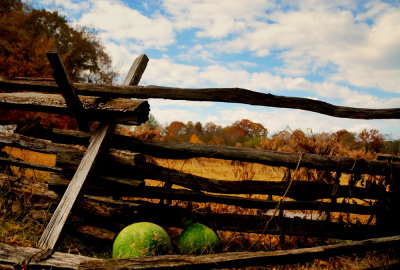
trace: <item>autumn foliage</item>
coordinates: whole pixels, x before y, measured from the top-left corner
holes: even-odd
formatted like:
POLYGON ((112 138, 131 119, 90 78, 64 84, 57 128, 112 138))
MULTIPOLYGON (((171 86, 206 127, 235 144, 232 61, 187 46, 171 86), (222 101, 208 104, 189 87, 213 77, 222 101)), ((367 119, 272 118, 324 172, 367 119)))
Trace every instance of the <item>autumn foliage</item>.
POLYGON ((0 75, 8 77, 51 77, 52 71, 45 54, 49 49, 56 48, 63 57, 63 61, 70 76, 73 81, 90 82, 105 84, 112 84, 117 75, 112 69, 110 57, 105 53, 104 48, 97 39, 93 31, 82 27, 74 28, 69 25, 65 17, 61 16, 56 12, 50 12, 46 10, 36 10, 18 1, 0 1, 0 32, 1 36, 0 45, 0 75))
POLYGON ((247 119, 243 119, 235 122, 232 125, 224 127, 215 124, 211 122, 204 124, 198 122, 194 124, 193 122, 184 123, 179 121, 173 121, 162 130, 163 140, 168 141, 175 141, 199 143, 217 144, 222 145, 240 146, 244 145, 250 147, 255 145, 254 141, 259 142, 262 138, 266 137, 268 133, 267 129, 258 123, 255 123, 247 119))
POLYGON ((175 142, 181 142, 200 143, 254 148, 288 152, 293 152, 310 153, 322 155, 337 156, 345 156, 353 158, 376 158, 376 153, 385 153, 399 155, 400 151, 400 140, 389 141, 385 139, 385 136, 375 129, 365 129, 358 133, 350 132, 346 130, 341 130, 331 133, 313 133, 311 129, 306 132, 299 129, 293 130, 287 129, 270 135, 267 129, 262 124, 253 122, 247 119, 243 119, 235 122, 231 125, 223 127, 212 122, 204 124, 198 122, 194 123, 190 121, 186 123, 178 121, 174 121, 163 127, 151 116, 151 124, 148 122, 136 128, 134 132, 126 132, 130 135, 144 139, 151 139, 175 142))
MULTIPOLYGON (((52 70, 46 56, 46 52, 56 47, 62 58, 71 79, 76 82, 91 82, 101 84, 112 84, 118 74, 112 69, 111 59, 104 50, 93 31, 82 27, 73 28, 68 24, 67 19, 56 12, 34 9, 18 0, 5 0, 0 2, 0 76, 11 77, 52 77, 52 70)), ((65 116, 59 116, 34 113, 0 110, 0 123, 16 123, 23 124, 41 116, 43 124, 47 126, 76 128, 75 121, 65 116)))

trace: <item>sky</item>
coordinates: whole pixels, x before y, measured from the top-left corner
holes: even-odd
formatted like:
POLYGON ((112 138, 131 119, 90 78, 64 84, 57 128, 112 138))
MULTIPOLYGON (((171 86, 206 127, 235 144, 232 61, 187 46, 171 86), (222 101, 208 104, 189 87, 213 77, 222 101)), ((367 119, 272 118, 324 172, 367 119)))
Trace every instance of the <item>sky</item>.
MULTIPOLYGON (((196 88, 211 87, 238 87, 270 94, 316 99, 338 105, 365 108, 398 108, 400 103, 400 1, 308 0, 289 0, 285 1, 265 0, 131 0, 30 0, 34 7, 57 11, 65 16, 71 24, 94 28, 107 53, 111 56, 115 68, 121 75, 120 84, 136 56, 145 53, 150 60, 140 84, 196 88)), ((392 139, 400 139, 400 120, 356 120, 332 117, 306 111, 214 102, 193 102, 150 99, 151 112, 160 123, 164 125, 173 121, 213 122, 223 126, 229 125, 238 120, 247 119, 264 125, 271 134, 286 129, 294 130, 299 128, 307 132, 333 132, 344 128, 352 132, 375 128, 392 139)))

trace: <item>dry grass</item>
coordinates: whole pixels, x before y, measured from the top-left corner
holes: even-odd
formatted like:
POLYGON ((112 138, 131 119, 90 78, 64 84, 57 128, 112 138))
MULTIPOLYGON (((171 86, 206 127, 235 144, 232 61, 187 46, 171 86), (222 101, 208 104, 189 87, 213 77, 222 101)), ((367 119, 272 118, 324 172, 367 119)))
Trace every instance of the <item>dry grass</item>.
POLYGON ((236 161, 225 160, 209 158, 195 158, 191 159, 185 160, 154 159, 158 165, 203 177, 212 179, 225 180, 255 180, 276 181, 280 181, 284 174, 284 170, 260 164, 251 163, 236 161))

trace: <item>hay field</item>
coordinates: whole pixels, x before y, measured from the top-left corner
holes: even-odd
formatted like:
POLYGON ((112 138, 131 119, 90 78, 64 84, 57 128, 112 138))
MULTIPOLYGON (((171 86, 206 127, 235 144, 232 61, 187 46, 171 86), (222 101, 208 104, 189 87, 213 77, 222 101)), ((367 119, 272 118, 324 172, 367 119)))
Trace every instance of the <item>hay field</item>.
POLYGON ((236 161, 207 158, 193 158, 186 160, 156 159, 155 160, 158 165, 203 177, 220 180, 253 180, 276 181, 280 181, 284 174, 284 170, 260 164, 236 161))

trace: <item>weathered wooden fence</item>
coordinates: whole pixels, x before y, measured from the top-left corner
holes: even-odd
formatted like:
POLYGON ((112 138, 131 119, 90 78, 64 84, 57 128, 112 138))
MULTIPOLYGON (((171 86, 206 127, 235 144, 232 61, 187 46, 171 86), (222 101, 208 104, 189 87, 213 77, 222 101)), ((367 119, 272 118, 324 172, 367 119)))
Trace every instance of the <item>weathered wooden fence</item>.
POLYGON ((138 125, 148 120, 149 106, 147 102, 136 98, 158 98, 186 100, 231 102, 276 107, 301 109, 338 117, 361 119, 400 119, 400 109, 365 109, 336 106, 324 102, 301 98, 292 98, 260 93, 238 88, 220 89, 187 89, 137 85, 149 59, 144 54, 135 60, 122 86, 104 86, 91 84, 71 83, 56 51, 48 52, 48 57, 53 67, 55 80, 26 78, 14 79, 0 78, 0 104, 1 108, 71 115, 77 120, 80 131, 56 129, 42 133, 43 138, 29 136, 29 128, 25 128, 24 134, 0 134, 0 147, 8 146, 57 155, 56 166, 47 166, 24 161, 5 154, 0 157, 0 163, 52 172, 49 183, 36 183, 24 178, 0 174, 0 185, 6 184, 18 192, 30 192, 31 196, 45 197, 59 204, 38 244, 40 249, 20 249, 2 245, 0 253, 0 265, 23 264, 76 269, 84 261, 82 268, 114 269, 163 267, 167 268, 194 267, 218 268, 232 266, 295 262, 316 257, 352 252, 362 247, 366 249, 399 244, 399 236, 294 251, 225 253, 205 256, 163 256, 152 258, 112 261, 106 261, 69 255, 73 260, 53 252, 64 225, 77 199, 82 201, 74 211, 84 217, 94 237, 112 239, 116 232, 132 222, 144 220, 167 226, 181 227, 184 219, 190 218, 208 225, 217 230, 247 232, 265 234, 314 236, 357 240, 398 234, 400 224, 393 217, 399 209, 398 177, 400 170, 400 162, 389 160, 369 160, 301 153, 292 153, 212 145, 150 141, 114 134, 115 123, 138 125), (233 181, 206 178, 159 166, 148 160, 147 156, 172 159, 186 159, 198 157, 207 157, 256 163, 291 169, 304 168, 336 172, 337 178, 334 183, 328 184, 322 181, 265 181, 268 179, 233 181), (226 213, 197 212, 181 207, 142 201, 125 201, 123 197, 153 198, 194 202, 212 202, 262 210, 256 215, 246 215, 226 213), (378 181, 365 186, 350 184, 340 184, 339 178, 342 173, 350 174, 356 178, 363 174, 385 177, 385 185, 378 181), (330 219, 331 213, 368 215, 376 222, 366 224, 337 221, 330 219), (326 214, 326 220, 286 217, 285 211, 305 210, 326 214), (260 194, 275 195, 275 200, 243 197, 236 194, 260 194), (165 187, 146 186, 144 179, 160 180, 166 183, 165 187), (113 210, 107 213, 96 211, 94 204, 110 205, 113 210), (348 203, 350 199, 366 200, 372 204, 348 203), (90 121, 100 121, 97 130, 91 130, 90 121), (104 235, 99 227, 105 228, 111 235, 104 235), (187 189, 172 189, 173 184, 187 189))

